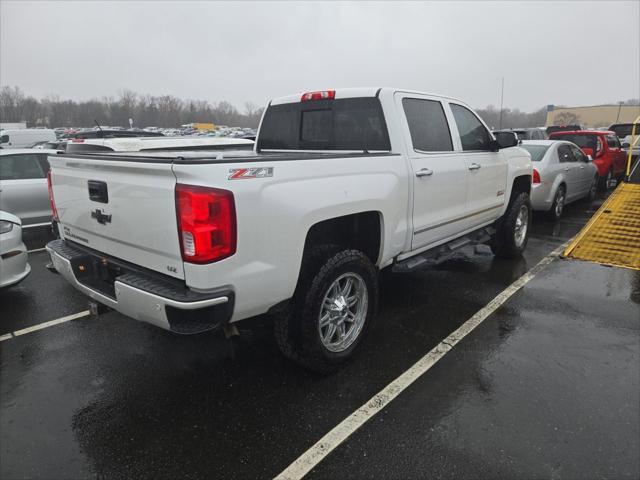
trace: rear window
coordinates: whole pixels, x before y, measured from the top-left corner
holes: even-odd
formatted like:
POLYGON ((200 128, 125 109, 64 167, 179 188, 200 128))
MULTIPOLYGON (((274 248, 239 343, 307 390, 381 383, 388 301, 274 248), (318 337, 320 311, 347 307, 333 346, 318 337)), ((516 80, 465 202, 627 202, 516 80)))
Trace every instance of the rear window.
POLYGON ((66 153, 73 153, 96 152, 102 152, 107 151, 111 152, 115 150, 107 146, 91 144, 83 143, 75 143, 71 142, 67 144, 66 149, 66 153))
POLYGON ((530 153, 532 161, 541 161, 544 155, 550 146, 546 145, 533 145, 521 144, 520 147, 526 150, 530 153))
POLYGON ((18 154, 14 155, 8 155, 0 156, 0 180, 13 180, 36 179, 45 178, 48 169, 48 165, 42 154, 18 154))
POLYGON ((349 98, 351 99, 318 100, 271 106, 267 108, 258 137, 257 149, 290 150, 338 150, 387 151, 391 149, 388 133, 381 106, 378 98, 349 98))
POLYGON ((558 140, 562 140, 571 142, 575 144, 581 148, 588 148, 595 149, 598 139, 598 135, 572 134, 559 134, 557 135, 552 135, 552 139, 558 140))
MULTIPOLYGON (((616 124, 618 125, 613 125, 608 129, 615 133, 618 138, 623 138, 632 134, 632 124, 616 124)), ((636 132, 640 131, 640 127, 636 127, 636 132)))

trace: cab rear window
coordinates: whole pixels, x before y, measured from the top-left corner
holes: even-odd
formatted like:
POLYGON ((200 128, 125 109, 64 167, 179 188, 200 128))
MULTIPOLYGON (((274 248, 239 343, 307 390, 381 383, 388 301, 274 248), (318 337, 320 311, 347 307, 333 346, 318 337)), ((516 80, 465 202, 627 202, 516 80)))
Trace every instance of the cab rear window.
POLYGON ((372 97, 358 98, 317 100, 271 106, 266 111, 258 137, 258 150, 350 150, 373 151, 389 151, 391 148, 385 120, 379 100, 372 97))

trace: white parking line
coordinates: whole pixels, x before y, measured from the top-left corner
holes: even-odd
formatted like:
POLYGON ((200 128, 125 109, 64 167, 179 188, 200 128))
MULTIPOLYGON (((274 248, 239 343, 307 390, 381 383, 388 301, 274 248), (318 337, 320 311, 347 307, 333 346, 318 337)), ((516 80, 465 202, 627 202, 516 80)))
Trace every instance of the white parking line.
POLYGON ((47 250, 46 249, 46 247, 42 247, 44 248, 40 248, 29 250, 28 249, 27 253, 33 253, 43 251, 47 250))
POLYGON ((551 252, 530 270, 515 281, 429 352, 408 369, 330 431, 277 476, 274 480, 297 480, 302 478, 351 435, 379 412, 441 359, 459 342, 479 325, 549 264, 559 256, 569 242, 568 241, 551 252))
POLYGON ((74 320, 86 317, 86 316, 90 315, 89 309, 81 312, 39 324, 19 330, 0 336, 0 341, 8 340, 13 338, 40 330, 74 320))

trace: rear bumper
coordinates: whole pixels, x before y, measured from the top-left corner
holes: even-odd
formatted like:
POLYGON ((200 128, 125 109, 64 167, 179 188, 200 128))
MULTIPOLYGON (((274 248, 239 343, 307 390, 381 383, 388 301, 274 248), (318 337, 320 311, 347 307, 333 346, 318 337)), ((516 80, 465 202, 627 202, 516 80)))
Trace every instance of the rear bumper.
POLYGON ((550 209, 553 202, 553 198, 551 185, 546 182, 532 185, 530 197, 531 204, 533 209, 537 211, 547 211, 550 209))
POLYGON ((146 270, 118 259, 102 255, 97 252, 76 245, 64 240, 54 240, 45 246, 58 273, 76 288, 94 300, 130 317, 176 333, 187 334, 198 333, 218 328, 229 321, 233 313, 234 293, 230 288, 220 288, 206 293, 191 291, 184 283, 157 273, 146 270))

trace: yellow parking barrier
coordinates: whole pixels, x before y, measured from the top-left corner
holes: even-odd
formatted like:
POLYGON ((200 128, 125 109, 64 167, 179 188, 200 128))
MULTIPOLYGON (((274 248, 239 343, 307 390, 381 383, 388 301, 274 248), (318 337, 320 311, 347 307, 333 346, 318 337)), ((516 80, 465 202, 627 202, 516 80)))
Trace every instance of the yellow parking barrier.
POLYGON ((640 270, 640 184, 621 183, 589 221, 563 253, 564 257, 589 261, 607 265, 640 270))

